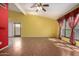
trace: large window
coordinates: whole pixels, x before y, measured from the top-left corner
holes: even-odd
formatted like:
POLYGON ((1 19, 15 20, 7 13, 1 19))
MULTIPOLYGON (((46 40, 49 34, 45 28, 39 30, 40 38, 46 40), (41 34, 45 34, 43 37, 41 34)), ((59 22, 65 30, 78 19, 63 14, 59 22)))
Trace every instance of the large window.
MULTIPOLYGON (((61 29, 61 35, 65 37, 68 37, 69 38, 71 34, 71 32, 68 22, 64 19, 62 28, 61 29)), ((79 40, 79 21, 78 24, 76 26, 74 30, 74 35, 75 33, 74 38, 77 40, 79 40)))
POLYGON ((70 38, 70 42, 73 46, 75 41, 74 40, 74 39, 79 41, 79 7, 74 10, 59 18, 58 21, 60 23, 61 29, 61 35, 59 36, 63 36, 69 38, 70 38))
POLYGON ((61 36, 65 36, 65 32, 66 26, 65 27, 66 23, 65 25, 66 22, 64 18, 63 24, 61 26, 61 36))
POLYGON ((65 32, 66 30, 65 34, 66 32, 65 36, 67 37, 70 37, 71 33, 71 32, 68 22, 66 20, 65 26, 66 24, 65 29, 66 27, 65 32))
POLYGON ((78 40, 79 40, 79 21, 78 23, 74 30, 75 32, 75 39, 78 40))

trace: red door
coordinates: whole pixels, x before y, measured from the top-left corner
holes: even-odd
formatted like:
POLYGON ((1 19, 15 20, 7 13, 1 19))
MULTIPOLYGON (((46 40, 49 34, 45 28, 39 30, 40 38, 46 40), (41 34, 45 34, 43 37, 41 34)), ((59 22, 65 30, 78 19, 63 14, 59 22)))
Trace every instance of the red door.
POLYGON ((8 46, 8 4, 4 4, 0 3, 0 49, 5 47, 8 46))

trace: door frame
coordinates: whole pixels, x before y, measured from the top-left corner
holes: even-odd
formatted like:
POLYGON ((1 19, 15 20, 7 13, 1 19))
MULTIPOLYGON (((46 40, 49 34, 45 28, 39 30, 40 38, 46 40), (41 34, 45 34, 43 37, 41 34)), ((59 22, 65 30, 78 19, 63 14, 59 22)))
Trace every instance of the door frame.
POLYGON ((14 23, 14 37, 21 37, 21 23, 15 22, 14 23), (15 24, 20 24, 20 35, 16 35, 15 32, 16 32, 15 29, 15 24))

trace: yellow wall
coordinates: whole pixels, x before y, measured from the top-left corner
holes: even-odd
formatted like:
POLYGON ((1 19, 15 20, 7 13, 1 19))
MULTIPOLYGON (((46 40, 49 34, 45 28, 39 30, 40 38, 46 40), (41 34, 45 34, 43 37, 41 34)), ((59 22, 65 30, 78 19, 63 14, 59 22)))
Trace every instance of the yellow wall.
POLYGON ((21 36, 24 37, 58 37, 59 35, 59 26, 57 25, 59 25, 56 20, 55 20, 48 18, 39 16, 27 15, 26 16, 20 13, 12 11, 9 11, 9 21, 18 22, 22 23, 21 24, 21 36))

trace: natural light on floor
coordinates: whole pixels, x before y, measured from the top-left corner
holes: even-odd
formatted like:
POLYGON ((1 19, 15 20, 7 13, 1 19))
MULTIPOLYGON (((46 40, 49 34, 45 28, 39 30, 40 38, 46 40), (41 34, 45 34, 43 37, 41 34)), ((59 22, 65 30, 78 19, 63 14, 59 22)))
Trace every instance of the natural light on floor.
MULTIPOLYGON (((69 42, 69 38, 62 37, 62 41, 63 40, 67 42, 69 42)), ((79 46, 79 41, 76 41, 76 46, 79 46)))

